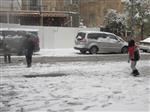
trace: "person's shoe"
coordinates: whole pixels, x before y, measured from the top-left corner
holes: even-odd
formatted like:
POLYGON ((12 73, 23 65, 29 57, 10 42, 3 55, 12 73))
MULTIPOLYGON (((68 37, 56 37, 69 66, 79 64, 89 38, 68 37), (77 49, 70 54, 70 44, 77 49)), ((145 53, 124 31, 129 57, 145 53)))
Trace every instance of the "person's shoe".
POLYGON ((27 66, 28 68, 31 67, 31 64, 28 64, 27 66))
POLYGON ((133 76, 137 76, 140 75, 139 71, 138 70, 134 70, 133 72, 133 76))
POLYGON ((30 68, 31 66, 32 65, 27 65, 27 68, 30 68))

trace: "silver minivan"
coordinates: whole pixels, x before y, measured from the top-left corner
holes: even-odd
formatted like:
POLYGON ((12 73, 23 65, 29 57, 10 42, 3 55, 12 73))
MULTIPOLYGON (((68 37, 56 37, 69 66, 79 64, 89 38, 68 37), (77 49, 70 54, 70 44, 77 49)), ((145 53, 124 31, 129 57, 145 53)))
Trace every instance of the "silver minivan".
POLYGON ((82 54, 86 54, 84 53, 88 52, 92 54, 103 53, 127 53, 128 46, 127 42, 123 40, 123 39, 116 35, 112 33, 107 32, 95 31, 79 31, 75 39, 75 44, 74 49, 79 50, 82 54))

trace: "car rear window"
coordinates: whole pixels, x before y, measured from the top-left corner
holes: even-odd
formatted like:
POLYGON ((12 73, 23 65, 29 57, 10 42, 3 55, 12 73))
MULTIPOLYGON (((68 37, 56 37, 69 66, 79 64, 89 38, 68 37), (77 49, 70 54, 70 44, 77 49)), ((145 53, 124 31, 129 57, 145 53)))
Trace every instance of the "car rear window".
POLYGON ((77 37, 76 35, 77 40, 81 40, 85 38, 86 33, 78 33, 77 37))

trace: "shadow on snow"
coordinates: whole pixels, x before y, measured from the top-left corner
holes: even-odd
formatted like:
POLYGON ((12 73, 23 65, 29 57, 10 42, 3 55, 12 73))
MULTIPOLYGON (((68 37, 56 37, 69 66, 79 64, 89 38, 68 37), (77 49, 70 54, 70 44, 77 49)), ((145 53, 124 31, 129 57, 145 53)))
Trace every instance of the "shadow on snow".
POLYGON ((44 74, 30 75, 24 75, 22 76, 26 78, 30 78, 43 77, 58 77, 67 76, 67 74, 61 73, 47 73, 49 74, 44 74))

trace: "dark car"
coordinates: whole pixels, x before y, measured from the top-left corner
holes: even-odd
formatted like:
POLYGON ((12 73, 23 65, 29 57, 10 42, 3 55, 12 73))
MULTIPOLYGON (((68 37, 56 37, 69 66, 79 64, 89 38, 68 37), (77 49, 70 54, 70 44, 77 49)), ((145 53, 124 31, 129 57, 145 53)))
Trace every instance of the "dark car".
POLYGON ((39 43, 38 30, 28 29, 10 29, 4 28, 6 29, 0 29, 0 54, 3 54, 3 47, 4 43, 8 45, 11 48, 10 51, 12 54, 22 55, 24 51, 24 42, 27 36, 25 35, 30 35, 32 38, 35 44, 35 50, 33 51, 38 52, 40 50, 39 43))

